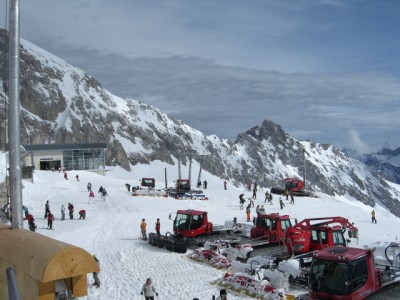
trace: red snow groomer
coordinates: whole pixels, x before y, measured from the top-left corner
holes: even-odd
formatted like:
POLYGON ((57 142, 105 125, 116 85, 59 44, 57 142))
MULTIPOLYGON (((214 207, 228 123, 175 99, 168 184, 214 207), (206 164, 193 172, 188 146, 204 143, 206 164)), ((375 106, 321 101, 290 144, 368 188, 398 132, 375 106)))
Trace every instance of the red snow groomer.
POLYGON ((265 241, 269 244, 276 244, 284 239, 287 228, 292 227, 298 220, 289 217, 289 215, 280 215, 276 213, 271 214, 259 214, 257 217, 255 226, 251 228, 250 236, 254 240, 259 240, 260 242, 265 241))
POLYGON ((271 193, 275 194, 279 194, 282 195, 287 191, 291 193, 295 196, 312 196, 311 192, 304 191, 305 186, 305 182, 301 180, 294 178, 285 178, 284 180, 283 178, 284 187, 285 188, 275 187, 271 189, 271 193))
POLYGON ((316 250, 320 250, 330 246, 346 246, 347 240, 343 234, 348 230, 354 233, 359 230, 345 218, 336 216, 336 217, 313 218, 305 219, 296 224, 295 226, 287 228, 284 243, 289 253, 299 254, 311 252, 316 250))
POLYGON ((309 276, 309 295, 311 299, 351 300, 358 299, 365 299, 371 295, 379 292, 381 297, 375 299, 395 299, 392 294, 386 297, 384 287, 400 281, 400 245, 396 243, 391 243, 385 250, 386 261, 379 262, 374 255, 375 249, 363 249, 348 247, 329 247, 315 253, 312 260, 309 276), (392 251, 391 255, 387 254, 392 251))

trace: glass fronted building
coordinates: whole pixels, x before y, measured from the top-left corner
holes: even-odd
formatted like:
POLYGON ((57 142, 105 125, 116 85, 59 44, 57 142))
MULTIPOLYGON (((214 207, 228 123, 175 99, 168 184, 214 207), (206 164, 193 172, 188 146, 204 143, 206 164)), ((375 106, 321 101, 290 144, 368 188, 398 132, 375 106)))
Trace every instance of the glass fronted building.
POLYGON ((34 144, 22 145, 26 151, 23 157, 24 165, 27 166, 32 166, 38 170, 67 170, 65 171, 74 170, 105 170, 105 158, 107 147, 106 143, 90 143, 86 144, 34 144))

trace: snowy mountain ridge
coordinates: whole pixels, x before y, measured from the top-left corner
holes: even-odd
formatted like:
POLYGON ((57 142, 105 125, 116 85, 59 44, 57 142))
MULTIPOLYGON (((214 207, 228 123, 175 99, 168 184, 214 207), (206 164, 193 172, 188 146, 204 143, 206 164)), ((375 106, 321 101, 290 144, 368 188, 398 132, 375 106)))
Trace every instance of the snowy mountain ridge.
MULTIPOLYGON (((221 139, 214 135, 208 136, 176 119, 170 118, 159 109, 136 100, 119 98, 105 90, 97 80, 79 69, 26 41, 21 40, 21 94, 22 118, 21 127, 22 143, 28 143, 29 138, 32 144, 53 143, 73 143, 106 142, 108 147, 106 164, 117 163, 128 171, 136 165, 159 161, 169 164, 174 164, 178 156, 185 166, 188 162, 188 153, 195 151, 194 160, 203 160, 203 168, 211 174, 227 179, 237 186, 252 181, 258 181, 260 185, 269 188, 282 185, 281 179, 288 177, 302 178, 305 172, 307 190, 358 200, 370 206, 380 203, 397 216, 400 216, 400 188, 396 185, 389 184, 378 175, 368 169, 364 163, 348 157, 332 145, 298 140, 290 136, 278 125, 266 119, 260 126, 256 126, 238 135, 235 141, 221 139)), ((0 96, 2 109, 0 113, 3 121, 7 119, 5 107, 8 101, 4 74, 0 74, 1 85, 0 96)), ((1 131, 0 142, 4 145, 5 121, 0 124, 1 131)), ((0 50, 4 52, 5 46, 4 33, 0 39, 0 50)), ((0 66, 6 66, 4 60, 0 66)))

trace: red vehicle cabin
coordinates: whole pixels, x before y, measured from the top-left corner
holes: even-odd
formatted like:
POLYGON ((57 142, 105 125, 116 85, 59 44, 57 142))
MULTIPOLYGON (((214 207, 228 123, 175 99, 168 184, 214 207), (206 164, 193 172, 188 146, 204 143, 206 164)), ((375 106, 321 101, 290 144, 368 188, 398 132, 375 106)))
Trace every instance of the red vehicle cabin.
POLYGON ((289 215, 280 215, 276 213, 270 214, 261 214, 257 216, 256 226, 252 227, 251 232, 251 238, 255 239, 258 238, 262 240, 267 240, 271 243, 277 243, 284 238, 286 229, 293 226, 289 215))
POLYGON ((291 178, 286 178, 283 180, 285 185, 285 190, 287 190, 290 192, 299 192, 303 190, 305 185, 306 184, 302 181, 297 179, 291 178))
POLYGON ((371 250, 348 247, 329 247, 317 252, 313 256, 310 272, 310 278, 309 287, 311 299, 322 299, 359 300, 364 299, 378 290, 382 287, 385 281, 380 270, 375 268, 374 258, 371 250))
POLYGON ((190 238, 202 235, 207 235, 213 233, 212 223, 208 221, 208 213, 203 211, 191 210, 178 210, 173 224, 173 228, 174 234, 180 235, 184 237, 190 237, 190 238))
POLYGON ((347 228, 351 230, 356 229, 353 225, 349 223, 347 219, 340 217, 328 217, 326 218, 319 218, 305 219, 297 224, 293 227, 287 229, 285 239, 285 244, 288 252, 296 254, 301 254, 323 249, 330 246, 346 246, 346 240, 343 233, 347 228))

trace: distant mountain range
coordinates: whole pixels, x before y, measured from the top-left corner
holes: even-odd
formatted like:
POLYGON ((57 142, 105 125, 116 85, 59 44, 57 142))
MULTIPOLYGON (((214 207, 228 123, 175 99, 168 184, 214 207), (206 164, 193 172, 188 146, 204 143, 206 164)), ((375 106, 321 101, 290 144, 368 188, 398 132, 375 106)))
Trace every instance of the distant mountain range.
POLYGON ((394 149, 384 148, 376 153, 368 154, 359 154, 351 150, 347 149, 343 150, 348 156, 359 160, 363 162, 372 170, 387 180, 395 183, 400 184, 400 147, 394 149))
MULTIPOLYGON (((108 145, 106 163, 110 165, 117 163, 128 170, 135 164, 147 164, 156 159, 172 165, 177 157, 186 165, 191 154, 195 160, 203 160, 203 168, 212 174, 231 181, 237 185, 257 180, 260 185, 269 188, 282 185, 282 179, 287 177, 306 178, 306 189, 315 193, 322 193, 353 198, 371 206, 380 203, 400 218, 400 188, 386 181, 381 168, 379 173, 373 167, 372 158, 395 157, 394 152, 388 155, 383 152, 365 159, 355 159, 332 145, 298 140, 290 136, 278 125, 266 119, 263 123, 239 134, 234 141, 219 138, 214 135, 208 136, 176 119, 170 117, 155 107, 133 99, 123 99, 106 91, 96 79, 55 56, 26 41, 21 41, 20 55, 21 61, 21 142, 34 144, 53 143, 69 143, 104 142, 108 145)), ((6 72, 0 72, 0 115, 2 121, 0 125, 0 146, 4 146, 7 118, 6 72)), ((6 68, 6 34, 0 33, 1 69, 6 68)))

